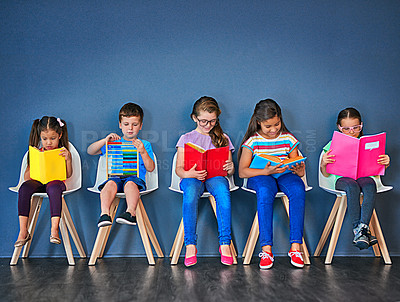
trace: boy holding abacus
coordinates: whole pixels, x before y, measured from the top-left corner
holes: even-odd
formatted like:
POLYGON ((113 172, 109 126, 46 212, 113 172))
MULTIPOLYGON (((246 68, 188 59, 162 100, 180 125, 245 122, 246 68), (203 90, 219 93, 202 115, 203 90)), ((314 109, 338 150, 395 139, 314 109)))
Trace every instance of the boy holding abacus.
POLYGON ((90 145, 87 150, 87 154, 94 155, 100 154, 103 156, 114 151, 109 147, 120 148, 120 153, 123 158, 124 148, 128 148, 131 153, 133 149, 136 149, 136 166, 137 168, 135 172, 113 171, 108 167, 108 178, 104 183, 99 186, 101 203, 101 215, 98 222, 98 227, 110 226, 112 222, 110 215, 110 207, 117 193, 126 193, 127 210, 116 218, 116 222, 121 224, 136 225, 136 209, 140 196, 140 191, 146 189, 145 177, 146 171, 151 172, 154 170, 155 166, 152 148, 149 142, 138 138, 139 131, 142 129, 143 121, 143 110, 139 105, 132 103, 127 103, 120 109, 119 116, 119 127, 123 134, 122 138, 115 133, 110 133, 105 138, 95 142, 90 145))

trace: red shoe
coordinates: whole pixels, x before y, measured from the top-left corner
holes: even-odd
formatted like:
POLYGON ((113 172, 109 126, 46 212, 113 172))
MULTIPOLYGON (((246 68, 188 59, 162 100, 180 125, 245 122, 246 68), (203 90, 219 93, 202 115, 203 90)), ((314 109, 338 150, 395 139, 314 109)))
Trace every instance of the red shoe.
POLYGON ((260 263, 259 265, 260 269, 268 269, 272 267, 274 262, 274 258, 273 254, 268 252, 263 251, 259 253, 259 257, 261 258, 260 263))
POLYGON ((291 259, 291 264, 296 267, 301 268, 305 267, 304 266, 304 262, 301 251, 295 250, 291 250, 288 253, 288 255, 291 259))
POLYGON ((189 257, 187 258, 185 254, 185 258, 184 263, 186 267, 189 267, 195 265, 197 262, 197 249, 195 246, 195 255, 191 257, 189 257))
POLYGON ((231 256, 227 256, 223 255, 221 251, 221 247, 219 247, 219 252, 221 255, 221 263, 225 265, 232 265, 233 263, 233 257, 231 256))

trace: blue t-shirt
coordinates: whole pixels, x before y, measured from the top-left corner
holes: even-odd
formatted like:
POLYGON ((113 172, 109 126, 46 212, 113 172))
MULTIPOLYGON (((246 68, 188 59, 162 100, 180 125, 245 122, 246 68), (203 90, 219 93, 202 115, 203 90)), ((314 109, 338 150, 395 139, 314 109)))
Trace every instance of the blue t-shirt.
MULTIPOLYGON (((139 178, 143 180, 145 183, 145 175, 147 171, 143 162, 141 155, 139 153, 139 178)), ((148 154, 153 161, 154 161, 154 157, 152 149, 150 142, 149 142, 145 140, 141 140, 148 154)), ((114 141, 114 142, 131 143, 131 141, 128 141, 122 138, 119 140, 114 141)), ((103 156, 106 152, 106 145, 104 145, 101 149, 101 156, 103 156)))

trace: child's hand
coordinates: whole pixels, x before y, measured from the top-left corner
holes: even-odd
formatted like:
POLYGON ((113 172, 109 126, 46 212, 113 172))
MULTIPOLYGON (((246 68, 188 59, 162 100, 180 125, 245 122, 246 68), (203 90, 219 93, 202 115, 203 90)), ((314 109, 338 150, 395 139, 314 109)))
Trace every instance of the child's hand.
POLYGON ((386 154, 382 155, 380 155, 378 161, 377 160, 378 164, 383 165, 387 167, 389 166, 390 162, 390 157, 386 154))
POLYGON ((321 162, 321 166, 326 167, 326 165, 330 163, 334 163, 335 161, 334 157, 336 156, 328 153, 332 152, 331 151, 330 149, 328 152, 327 150, 327 152, 323 154, 321 162))
POLYGON ((197 164, 195 164, 191 169, 187 171, 188 178, 195 178, 201 181, 205 180, 207 174, 206 170, 196 171, 197 164))
POLYGON ((71 153, 64 147, 62 148, 61 149, 59 155, 64 157, 66 161, 70 161, 71 159, 71 153))
POLYGON ((118 140, 122 139, 121 138, 120 136, 115 133, 110 133, 110 134, 106 136, 105 140, 107 141, 105 142, 112 142, 118 140))
POLYGON ((269 161, 266 166, 263 170, 263 175, 266 175, 277 174, 285 172, 287 170, 287 166, 282 168, 283 163, 281 163, 273 167, 269 161))
POLYGON ((140 154, 142 154, 146 152, 146 150, 143 143, 140 139, 136 139, 132 141, 133 144, 137 149, 140 154))
POLYGON ((295 174, 299 176, 300 177, 304 176, 305 172, 305 163, 303 162, 299 163, 296 163, 295 165, 288 169, 291 171, 295 174))
POLYGON ((233 174, 234 170, 234 165, 232 160, 226 160, 225 164, 223 166, 223 170, 226 171, 227 171, 228 175, 229 175, 233 174))

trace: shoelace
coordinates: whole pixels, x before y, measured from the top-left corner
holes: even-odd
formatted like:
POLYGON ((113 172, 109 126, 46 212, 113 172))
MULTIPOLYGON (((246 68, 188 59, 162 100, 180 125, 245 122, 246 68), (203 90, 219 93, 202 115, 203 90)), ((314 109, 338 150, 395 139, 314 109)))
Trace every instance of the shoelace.
POLYGON ((290 257, 295 256, 299 257, 303 262, 303 260, 302 253, 298 251, 293 251, 289 252, 289 255, 290 257))
POLYGON ((270 254, 269 254, 263 251, 259 253, 259 257, 264 260, 264 259, 268 258, 272 261, 274 261, 273 255, 272 257, 270 254))

